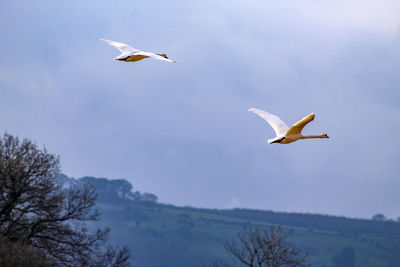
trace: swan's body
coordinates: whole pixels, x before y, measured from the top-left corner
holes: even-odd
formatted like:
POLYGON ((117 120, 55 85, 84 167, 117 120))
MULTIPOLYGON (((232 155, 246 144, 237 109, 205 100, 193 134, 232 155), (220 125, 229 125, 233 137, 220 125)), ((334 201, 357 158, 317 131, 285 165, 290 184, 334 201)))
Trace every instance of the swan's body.
POLYGON ((133 62, 141 60, 147 58, 151 58, 170 62, 175 63, 177 63, 177 61, 172 60, 167 57, 166 54, 157 54, 155 53, 142 51, 134 48, 126 44, 113 41, 104 39, 100 39, 100 40, 105 42, 110 45, 115 47, 120 50, 122 54, 114 58, 114 60, 116 60, 128 62, 133 62))
POLYGON ((310 114, 291 126, 290 128, 278 117, 265 111, 259 109, 253 108, 249 108, 251 109, 247 110, 253 112, 261 117, 267 121, 274 130, 277 136, 272 139, 267 139, 268 143, 277 143, 286 144, 291 143, 300 139, 319 138, 329 138, 327 134, 316 135, 312 135, 304 136, 301 132, 304 127, 310 122, 314 119, 315 115, 314 113, 310 114))

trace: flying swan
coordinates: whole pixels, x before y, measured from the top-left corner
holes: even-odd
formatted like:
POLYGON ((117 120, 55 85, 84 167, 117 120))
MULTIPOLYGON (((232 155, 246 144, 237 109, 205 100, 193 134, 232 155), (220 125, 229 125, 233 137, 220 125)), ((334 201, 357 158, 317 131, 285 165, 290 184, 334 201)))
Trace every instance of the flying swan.
POLYGON ((120 50, 122 54, 114 58, 114 60, 116 60, 128 62, 133 62, 141 60, 145 58, 151 58, 160 60, 169 61, 167 62, 177 63, 177 61, 172 60, 167 57, 166 54, 157 54, 155 53, 142 51, 134 48, 126 44, 113 41, 104 39, 98 39, 105 42, 110 45, 115 47, 120 50))
POLYGON ((267 140, 269 144, 275 143, 286 144, 291 143, 300 139, 319 138, 330 138, 327 134, 316 135, 312 135, 304 136, 301 132, 304 127, 310 122, 314 119, 315 115, 314 113, 310 114, 291 126, 290 128, 278 117, 265 111, 258 109, 254 108, 250 108, 247 110, 253 112, 261 117, 267 121, 274 130, 277 136, 277 137, 267 140))

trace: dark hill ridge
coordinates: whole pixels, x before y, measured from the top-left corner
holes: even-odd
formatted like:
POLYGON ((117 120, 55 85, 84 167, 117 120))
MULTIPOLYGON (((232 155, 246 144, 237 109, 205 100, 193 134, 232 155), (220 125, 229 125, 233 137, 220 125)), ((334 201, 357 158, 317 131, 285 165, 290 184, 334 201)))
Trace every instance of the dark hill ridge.
POLYGON ((309 253, 311 262, 315 266, 339 266, 336 259, 346 251, 350 250, 354 251, 355 266, 400 266, 400 223, 385 221, 385 222, 324 215, 279 212, 245 209, 220 210, 216 209, 201 209, 189 207, 177 207, 170 205, 157 203, 157 198, 154 194, 134 192, 131 184, 125 180, 109 180, 104 178, 84 177, 77 180, 66 177, 62 177, 65 184, 88 183, 95 185, 99 193, 97 206, 102 214, 100 224, 111 227, 113 242, 131 247, 133 254, 133 262, 135 266, 203 266, 215 259, 228 259, 222 244, 233 237, 238 232, 250 227, 267 228, 272 225, 282 225, 290 242, 294 243, 298 248, 309 253))

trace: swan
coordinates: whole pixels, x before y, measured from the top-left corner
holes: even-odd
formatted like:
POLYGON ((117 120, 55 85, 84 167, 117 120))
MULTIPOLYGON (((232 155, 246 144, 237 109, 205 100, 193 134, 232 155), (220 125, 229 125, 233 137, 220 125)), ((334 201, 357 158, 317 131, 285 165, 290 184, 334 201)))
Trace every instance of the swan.
POLYGON ((314 135, 310 135, 304 136, 301 132, 304 127, 310 122, 314 119, 315 115, 316 114, 312 113, 294 124, 290 128, 277 116, 262 110, 254 108, 249 108, 248 111, 253 112, 261 117, 267 121, 274 130, 277 136, 277 137, 267 140, 269 144, 275 143, 286 144, 291 143, 300 139, 319 138, 330 138, 327 134, 314 135))
POLYGON ((128 62, 133 62, 141 60, 145 58, 151 58, 155 59, 162 60, 174 63, 177 63, 177 61, 172 60, 167 57, 166 54, 157 54, 155 53, 142 51, 134 48, 126 44, 113 41, 105 39, 98 39, 105 42, 110 45, 115 47, 120 50, 122 54, 114 58, 114 60, 116 60, 128 62))

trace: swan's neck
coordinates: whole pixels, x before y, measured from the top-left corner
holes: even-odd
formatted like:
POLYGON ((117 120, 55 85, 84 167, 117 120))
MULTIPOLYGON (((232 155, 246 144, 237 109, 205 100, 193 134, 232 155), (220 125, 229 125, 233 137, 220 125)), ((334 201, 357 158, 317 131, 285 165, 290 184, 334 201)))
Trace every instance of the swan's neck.
POLYGON ((316 138, 328 138, 326 134, 322 134, 318 135, 310 135, 302 136, 301 139, 305 139, 316 138))

